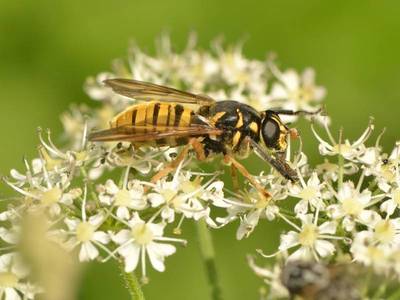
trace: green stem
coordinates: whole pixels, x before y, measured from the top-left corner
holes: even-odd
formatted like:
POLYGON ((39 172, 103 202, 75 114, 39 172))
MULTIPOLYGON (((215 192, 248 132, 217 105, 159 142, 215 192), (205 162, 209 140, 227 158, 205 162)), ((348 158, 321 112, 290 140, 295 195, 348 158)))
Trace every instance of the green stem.
POLYGON ((145 298, 142 290, 139 281, 134 273, 135 272, 126 273, 124 269, 124 264, 121 262, 119 262, 119 266, 121 274, 122 279, 123 278, 125 286, 128 291, 130 295, 130 299, 133 300, 145 300, 145 298))
POLYGON ((385 294, 387 286, 386 283, 382 283, 379 287, 376 292, 373 296, 372 299, 377 300, 382 299, 382 296, 385 294))
POLYGON ((206 270, 209 283, 211 290, 211 299, 216 300, 222 300, 221 290, 219 282, 218 277, 215 260, 215 255, 212 238, 211 234, 204 220, 199 220, 196 224, 201 253, 206 270))
POLYGON ((341 189, 341 188, 343 184, 344 165, 344 160, 343 156, 339 153, 338 158, 338 164, 339 168, 338 175, 338 190, 341 189))

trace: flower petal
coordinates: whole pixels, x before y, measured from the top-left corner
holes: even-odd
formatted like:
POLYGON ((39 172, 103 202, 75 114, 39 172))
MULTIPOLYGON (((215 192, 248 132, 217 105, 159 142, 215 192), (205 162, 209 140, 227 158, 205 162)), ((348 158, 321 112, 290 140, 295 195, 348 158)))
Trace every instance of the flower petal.
POLYGON ((87 242, 82 243, 79 255, 79 260, 82 262, 93 260, 95 258, 99 255, 99 252, 95 246, 89 241, 87 242))
POLYGON ((326 257, 333 254, 335 252, 335 248, 333 244, 331 242, 324 240, 317 240, 315 243, 315 249, 318 254, 322 257, 326 257))
POLYGON ((138 264, 141 248, 140 246, 132 244, 130 244, 130 247, 125 248, 130 250, 126 253, 126 254, 124 262, 125 262, 125 272, 131 272, 135 270, 138 264))

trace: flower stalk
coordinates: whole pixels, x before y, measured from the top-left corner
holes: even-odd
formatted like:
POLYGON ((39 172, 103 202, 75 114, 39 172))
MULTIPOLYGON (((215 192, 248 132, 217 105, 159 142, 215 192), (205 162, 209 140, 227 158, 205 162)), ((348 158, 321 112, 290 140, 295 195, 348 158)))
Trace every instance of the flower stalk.
POLYGON ((131 300, 145 300, 144 294, 141 288, 141 285, 139 281, 134 272, 128 272, 130 273, 125 272, 124 268, 125 268, 123 263, 119 262, 118 264, 120 271, 121 276, 124 282, 124 287, 128 290, 130 297, 131 300))
POLYGON ((207 227, 205 220, 201 220, 195 224, 196 226, 199 243, 200 250, 202 257, 203 263, 206 270, 208 281, 211 291, 211 300, 222 300, 222 291, 220 285, 216 264, 215 257, 215 252, 213 244, 212 237, 210 230, 207 227))

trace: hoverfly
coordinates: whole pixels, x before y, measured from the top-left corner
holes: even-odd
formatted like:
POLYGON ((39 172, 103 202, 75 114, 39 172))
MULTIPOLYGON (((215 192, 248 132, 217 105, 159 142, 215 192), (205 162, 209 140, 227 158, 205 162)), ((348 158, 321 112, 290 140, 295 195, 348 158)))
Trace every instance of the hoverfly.
POLYGON ((287 127, 280 119, 279 114, 294 115, 309 113, 304 111, 268 110, 260 112, 248 105, 233 100, 217 101, 205 95, 194 94, 168 87, 135 80, 117 78, 105 80, 105 85, 111 87, 115 93, 144 102, 130 106, 116 116, 111 122, 110 129, 94 132, 88 137, 93 142, 110 141, 130 142, 137 147, 146 145, 159 146, 175 146, 186 145, 172 163, 162 170, 152 178, 153 183, 174 170, 185 157, 191 148, 195 151, 197 158, 203 160, 213 154, 223 154, 225 162, 231 165, 234 174, 238 171, 265 197, 270 198, 270 194, 266 191, 234 157, 238 155, 245 156, 253 149, 259 157, 272 165, 282 176, 292 181, 297 181, 296 172, 288 165, 283 156, 287 147, 287 137, 295 132, 287 127), (260 144, 264 143, 266 149, 260 144))

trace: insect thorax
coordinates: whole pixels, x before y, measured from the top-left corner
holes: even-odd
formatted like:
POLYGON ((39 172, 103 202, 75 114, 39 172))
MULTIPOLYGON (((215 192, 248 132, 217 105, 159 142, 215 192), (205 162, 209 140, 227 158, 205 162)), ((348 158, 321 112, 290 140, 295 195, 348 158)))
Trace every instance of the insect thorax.
POLYGON ((227 100, 218 102, 208 110, 208 118, 215 127, 222 129, 224 133, 215 139, 220 142, 231 151, 241 154, 247 154, 244 152, 248 152, 249 145, 245 142, 245 138, 249 137, 257 142, 259 141, 261 118, 258 112, 253 108, 245 104, 235 101, 227 100))

